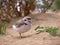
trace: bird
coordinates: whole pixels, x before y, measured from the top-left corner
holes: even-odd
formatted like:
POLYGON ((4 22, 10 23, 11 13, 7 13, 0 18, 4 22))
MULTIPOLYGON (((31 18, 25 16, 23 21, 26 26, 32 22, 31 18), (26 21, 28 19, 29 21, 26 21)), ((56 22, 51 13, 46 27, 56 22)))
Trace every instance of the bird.
POLYGON ((12 28, 18 32, 20 36, 20 38, 22 38, 21 33, 24 33, 30 30, 31 29, 32 21, 31 17, 27 16, 26 16, 20 20, 17 21, 17 23, 12 25, 12 28))

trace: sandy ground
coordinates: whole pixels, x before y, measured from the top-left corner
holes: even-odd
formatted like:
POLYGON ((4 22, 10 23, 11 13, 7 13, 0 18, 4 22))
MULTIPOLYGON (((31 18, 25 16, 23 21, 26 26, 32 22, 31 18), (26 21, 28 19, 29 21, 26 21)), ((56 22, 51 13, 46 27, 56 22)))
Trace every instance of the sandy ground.
MULTIPOLYGON (((41 14, 43 15, 38 14, 35 14, 31 16, 33 21, 32 22, 32 26, 31 30, 27 32, 22 34, 23 38, 22 39, 18 38, 19 36, 18 32, 15 31, 10 28, 7 29, 7 34, 5 35, 0 35, 0 45, 60 45, 60 37, 58 36, 51 36, 49 33, 45 32, 44 32, 37 34, 36 33, 34 29, 39 25, 42 26, 52 26, 59 27, 60 29, 60 15, 59 14, 57 15, 56 13, 48 12, 45 14, 41 14)), ((59 30, 60 31, 59 29, 58 34, 60 34, 59 30)), ((14 24, 14 21, 13 22, 14 24)))

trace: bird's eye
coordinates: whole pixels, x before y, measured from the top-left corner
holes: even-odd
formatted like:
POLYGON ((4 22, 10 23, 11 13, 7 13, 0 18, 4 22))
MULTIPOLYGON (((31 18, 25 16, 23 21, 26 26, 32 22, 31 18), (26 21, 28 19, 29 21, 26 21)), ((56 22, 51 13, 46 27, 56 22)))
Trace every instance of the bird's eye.
POLYGON ((24 21, 26 21, 25 19, 24 21))

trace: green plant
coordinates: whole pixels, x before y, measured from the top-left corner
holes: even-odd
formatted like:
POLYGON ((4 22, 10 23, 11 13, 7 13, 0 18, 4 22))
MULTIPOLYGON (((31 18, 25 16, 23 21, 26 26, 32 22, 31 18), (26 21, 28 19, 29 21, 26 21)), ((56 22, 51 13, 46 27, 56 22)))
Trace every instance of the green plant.
POLYGON ((35 29, 36 32, 46 31, 47 32, 54 36, 56 35, 57 30, 59 30, 59 28, 53 27, 45 27, 37 26, 35 29))
POLYGON ((55 0, 52 6, 52 11, 60 10, 60 0, 55 0))
POLYGON ((7 26, 7 25, 4 21, 4 23, 0 22, 0 34, 5 34, 7 26))
POLYGON ((43 29, 45 27, 38 26, 34 29, 36 30, 39 29, 43 29))
POLYGON ((46 32, 49 32, 50 34, 55 36, 57 31, 58 29, 59 31, 59 28, 53 27, 45 27, 46 32))
POLYGON ((37 26, 35 29, 35 31, 39 33, 44 31, 44 27, 41 26, 37 26))

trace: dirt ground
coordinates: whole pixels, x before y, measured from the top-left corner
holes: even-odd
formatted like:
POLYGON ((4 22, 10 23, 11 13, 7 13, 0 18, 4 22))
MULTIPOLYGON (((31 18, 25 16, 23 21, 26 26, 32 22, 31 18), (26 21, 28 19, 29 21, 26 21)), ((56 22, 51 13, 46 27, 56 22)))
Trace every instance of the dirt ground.
MULTIPOLYGON (((60 37, 58 36, 51 36, 49 33, 45 32, 44 32, 37 34, 36 33, 34 29, 39 25, 42 26, 50 26, 59 27, 60 28, 60 14, 58 13, 46 12, 48 13, 40 15, 39 13, 37 14, 31 14, 32 16, 31 15, 32 19, 32 28, 27 32, 22 34, 23 38, 22 39, 18 38, 19 36, 18 32, 15 31, 10 28, 7 29, 7 34, 5 35, 0 35, 0 45, 60 45, 60 37)), ((58 31, 58 35, 60 35, 60 30, 58 31)), ((14 21, 13 22, 14 24, 14 21)))

